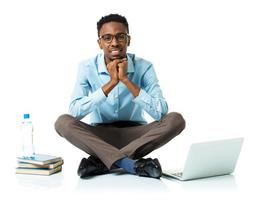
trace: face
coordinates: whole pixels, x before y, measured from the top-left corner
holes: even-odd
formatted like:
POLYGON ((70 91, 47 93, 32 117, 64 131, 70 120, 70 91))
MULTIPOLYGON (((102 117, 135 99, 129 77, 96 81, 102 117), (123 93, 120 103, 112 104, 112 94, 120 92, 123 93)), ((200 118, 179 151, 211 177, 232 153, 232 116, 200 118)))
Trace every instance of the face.
POLYGON ((106 64, 116 59, 126 58, 127 47, 129 46, 130 40, 130 36, 127 36, 127 31, 126 27, 122 23, 116 22, 111 22, 103 24, 103 25, 99 32, 100 36, 98 40, 99 47, 103 50, 106 64), (111 42, 111 34, 113 38, 111 42))

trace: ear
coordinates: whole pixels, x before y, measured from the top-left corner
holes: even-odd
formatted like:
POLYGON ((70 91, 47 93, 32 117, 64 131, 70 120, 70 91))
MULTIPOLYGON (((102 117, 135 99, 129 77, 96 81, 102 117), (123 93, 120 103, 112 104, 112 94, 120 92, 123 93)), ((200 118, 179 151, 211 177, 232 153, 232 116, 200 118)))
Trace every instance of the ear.
POLYGON ((130 46, 130 42, 131 38, 129 35, 127 42, 127 46, 130 46))
POLYGON ((101 49, 103 49, 101 42, 101 40, 99 38, 97 41, 100 48, 101 49))

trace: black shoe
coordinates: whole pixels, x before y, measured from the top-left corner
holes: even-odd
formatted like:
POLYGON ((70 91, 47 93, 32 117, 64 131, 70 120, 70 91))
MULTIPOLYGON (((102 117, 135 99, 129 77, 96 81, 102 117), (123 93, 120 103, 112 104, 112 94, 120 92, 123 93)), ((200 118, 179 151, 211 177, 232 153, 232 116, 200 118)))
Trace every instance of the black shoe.
POLYGON ((85 178, 91 176, 104 174, 109 173, 109 170, 101 160, 93 156, 89 156, 89 158, 88 159, 84 158, 81 161, 79 167, 77 171, 78 175, 82 178, 85 178))
POLYGON ((162 171, 161 166, 158 160, 159 159, 154 159, 154 160, 150 158, 145 159, 141 158, 135 162, 135 166, 134 168, 137 175, 142 176, 156 178, 160 178, 162 174, 162 171))

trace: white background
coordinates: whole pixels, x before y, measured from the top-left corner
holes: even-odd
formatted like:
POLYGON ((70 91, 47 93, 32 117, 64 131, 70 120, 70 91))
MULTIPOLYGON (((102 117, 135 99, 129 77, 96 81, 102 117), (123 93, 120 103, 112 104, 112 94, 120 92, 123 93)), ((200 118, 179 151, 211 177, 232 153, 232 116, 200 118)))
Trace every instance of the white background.
MULTIPOLYGON (((118 13, 127 17, 130 26, 131 44, 128 51, 153 62, 164 95, 169 105, 169 112, 174 111, 182 113, 187 122, 187 126, 183 133, 165 146, 151 154, 152 157, 158 157, 165 168, 171 168, 183 162, 189 146, 192 142, 237 137, 244 137, 245 141, 237 168, 237 176, 244 180, 246 170, 255 168, 253 153, 254 148, 256 130, 255 126, 256 100, 255 89, 256 81, 255 77, 256 57, 256 7, 254 1, 245 0, 185 1, 118 1, 112 0, 84 1, 80 0, 66 1, 47 0, 41 1, 30 0, 16 1, 11 0, 7 1, 0 0, 0 48, 1 134, 0 151, 2 159, 0 167, 9 172, 14 172, 15 158, 19 122, 22 112, 31 112, 35 129, 36 152, 62 156, 66 164, 75 170, 81 158, 86 155, 58 136, 54 130, 54 122, 60 114, 67 113, 70 97, 74 84, 79 62, 100 52, 96 41, 97 37, 96 23, 102 16, 112 13, 118 13), (2 162, 9 163, 6 167, 2 162)), ((0 182, 7 181, 10 174, 6 173, 0 182)), ((243 181, 243 188, 250 189, 250 184, 245 185, 243 181)))

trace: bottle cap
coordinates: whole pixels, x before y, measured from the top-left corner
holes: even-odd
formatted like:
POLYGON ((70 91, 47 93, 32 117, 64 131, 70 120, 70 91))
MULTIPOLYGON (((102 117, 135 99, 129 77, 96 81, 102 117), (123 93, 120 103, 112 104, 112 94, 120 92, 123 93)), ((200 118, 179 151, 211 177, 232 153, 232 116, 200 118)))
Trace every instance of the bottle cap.
POLYGON ((30 114, 24 114, 23 117, 25 119, 29 119, 30 118, 30 114))

